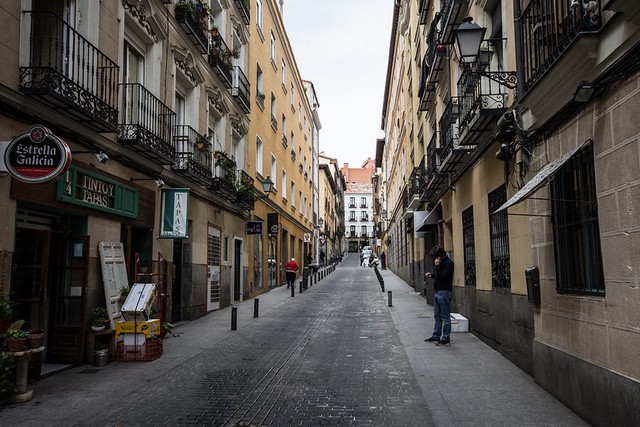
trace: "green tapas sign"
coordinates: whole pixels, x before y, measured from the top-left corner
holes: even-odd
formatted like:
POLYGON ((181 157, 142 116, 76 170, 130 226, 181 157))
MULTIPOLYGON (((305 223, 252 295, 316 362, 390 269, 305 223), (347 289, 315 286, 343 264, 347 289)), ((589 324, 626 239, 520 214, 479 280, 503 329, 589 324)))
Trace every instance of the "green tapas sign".
POLYGON ((57 200, 135 219, 138 215, 138 190, 95 173, 72 166, 69 169, 57 183, 57 200))

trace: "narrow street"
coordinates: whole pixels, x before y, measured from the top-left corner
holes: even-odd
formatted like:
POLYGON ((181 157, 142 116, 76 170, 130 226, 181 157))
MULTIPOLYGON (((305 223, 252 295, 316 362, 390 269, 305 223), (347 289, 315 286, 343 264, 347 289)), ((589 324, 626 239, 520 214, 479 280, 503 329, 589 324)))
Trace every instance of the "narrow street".
POLYGON ((449 347, 437 347, 422 340, 425 333, 417 326, 432 327, 431 308, 403 282, 390 272, 384 271, 388 290, 394 289, 394 307, 388 307, 387 293, 382 293, 373 269, 358 267, 358 256, 351 253, 335 271, 300 295, 297 288, 293 299, 287 287, 275 289, 262 297, 260 317, 253 318, 253 300, 238 304, 239 330, 230 331, 230 310, 222 310, 176 328, 180 336, 166 339, 163 357, 153 362, 118 362, 99 369, 89 365, 72 369, 33 384, 34 400, 26 404, 9 406, 0 412, 1 425, 54 425, 110 426, 149 425, 272 426, 359 425, 386 426, 471 425, 585 425, 580 419, 534 384, 532 379, 470 334, 455 334, 449 347), (513 404, 512 388, 530 399, 529 405, 513 404), (468 366, 451 369, 460 361, 468 366), (468 389, 458 389, 459 383, 468 384, 468 389))

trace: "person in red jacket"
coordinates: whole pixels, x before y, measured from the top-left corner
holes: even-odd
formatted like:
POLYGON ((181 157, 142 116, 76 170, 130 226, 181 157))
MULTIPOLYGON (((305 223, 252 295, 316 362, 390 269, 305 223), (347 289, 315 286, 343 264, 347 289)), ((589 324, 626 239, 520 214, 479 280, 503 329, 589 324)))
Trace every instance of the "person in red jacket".
POLYGON ((291 260, 285 264, 285 268, 287 284, 288 289, 291 285, 293 288, 295 282, 296 274, 299 268, 298 264, 295 260, 295 258, 291 258, 291 260))

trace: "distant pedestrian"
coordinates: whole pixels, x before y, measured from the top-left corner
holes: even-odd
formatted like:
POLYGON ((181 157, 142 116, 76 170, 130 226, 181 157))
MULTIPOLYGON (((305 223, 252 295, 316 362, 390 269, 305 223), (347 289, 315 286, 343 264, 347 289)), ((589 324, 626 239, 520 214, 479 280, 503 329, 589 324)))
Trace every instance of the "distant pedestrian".
POLYGON ((381 265, 381 269, 384 270, 386 269, 386 256, 385 252, 382 252, 380 256, 381 265))
POLYGON ((439 246, 434 246, 428 254, 434 258, 435 272, 425 272, 427 278, 434 278, 434 288, 435 292, 434 303, 434 316, 435 322, 432 336, 424 341, 436 342, 439 345, 450 344, 451 323, 450 314, 450 303, 452 299, 452 288, 454 267, 454 263, 447 255, 444 249, 439 246))
POLYGON ((323 266, 325 265, 325 254, 323 250, 321 250, 319 255, 320 261, 320 265, 323 266))
POLYGON ((287 288, 292 287, 295 285, 295 281, 297 270, 298 272, 299 267, 296 261, 295 262, 295 258, 291 258, 291 260, 285 264, 285 268, 287 284, 287 288))

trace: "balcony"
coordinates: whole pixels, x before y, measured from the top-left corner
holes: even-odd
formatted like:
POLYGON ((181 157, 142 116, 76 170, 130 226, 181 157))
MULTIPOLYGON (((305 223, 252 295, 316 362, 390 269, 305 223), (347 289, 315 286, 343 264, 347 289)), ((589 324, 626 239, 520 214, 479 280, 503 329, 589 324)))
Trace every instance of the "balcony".
POLYGON ((118 142, 127 146, 141 155, 160 164, 169 165, 174 163, 175 153, 175 148, 172 143, 172 132, 176 114, 167 106, 140 84, 136 83, 120 84, 121 94, 120 123, 118 127, 118 142))
POLYGON ((208 13, 200 1, 196 0, 180 0, 175 6, 175 19, 201 54, 205 54, 208 52, 207 23, 208 17, 208 13))
POLYGON ((119 67, 105 55, 60 18, 52 12, 25 12, 28 22, 23 24, 31 26, 28 66, 20 68, 20 76, 19 89, 21 93, 38 98, 41 102, 70 118, 98 132, 115 132, 118 124, 118 83, 119 67))
POLYGON ((353 238, 357 237, 356 234, 356 232, 354 231, 350 231, 349 236, 349 237, 353 238))
POLYGON ((253 210, 255 205, 255 200, 254 181, 245 171, 239 170, 241 171, 237 171, 238 175, 238 184, 236 194, 236 203, 242 208, 246 210, 253 210))
POLYGON ((441 149, 440 156, 440 166, 439 173, 445 173, 452 175, 460 170, 460 165, 464 158, 475 147, 471 146, 464 146, 460 145, 458 120, 459 116, 459 107, 458 98, 451 98, 444 111, 439 124, 440 138, 441 138, 440 145, 441 149))
POLYGON ((369 221, 369 216, 367 215, 363 216, 360 217, 360 222, 365 222, 369 221))
POLYGON ((349 217, 349 222, 357 222, 357 218, 355 217, 349 217))
POLYGON ((250 23, 250 10, 249 1, 247 0, 235 0, 236 7, 237 7, 240 13, 240 16, 245 25, 249 25, 250 23))
POLYGON ((248 79, 239 66, 235 66, 233 74, 233 81, 231 94, 236 100, 238 104, 243 111, 248 114, 250 111, 250 85, 248 79))
POLYGON ((437 201, 437 196, 446 183, 446 175, 438 172, 440 165, 439 161, 440 157, 440 148, 437 147, 438 138, 438 134, 434 133, 430 141, 427 146, 426 162, 424 176, 425 174, 425 183, 421 195, 421 199, 433 204, 437 201))
POLYGON ((431 5, 432 1, 433 0, 420 0, 419 9, 419 22, 422 26, 423 25, 427 23, 427 15, 431 5))
POLYGON ((436 83, 439 78, 439 74, 444 70, 443 59, 446 57, 447 47, 439 43, 440 35, 439 26, 441 15, 437 12, 430 26, 429 32, 427 36, 427 50, 422 64, 420 86, 418 94, 420 101, 419 110, 424 111, 428 110, 429 106, 435 99, 435 93, 436 83))
MULTIPOLYGON (((482 70, 476 71, 469 67, 464 71, 457 82, 459 107, 459 139, 466 145, 477 145, 482 141, 491 140, 491 137, 487 137, 489 133, 493 134, 495 130, 495 124, 498 119, 507 109, 506 103, 509 89, 515 88, 516 77, 514 72, 500 71, 495 71, 490 68, 489 61, 475 65, 482 70)), ((491 55, 492 51, 485 51, 491 55)))
POLYGON ((233 67, 231 63, 231 58, 235 55, 228 47, 219 33, 211 36, 211 44, 209 48, 208 62, 214 71, 220 78, 225 86, 230 89, 232 87, 233 79, 233 67))
POLYGON ((462 18, 467 14, 471 0, 441 0, 441 8, 439 13, 441 17, 442 24, 441 25, 440 44, 453 44, 454 40, 454 29, 462 22, 462 18))
POLYGON ((182 175, 195 182, 201 185, 206 185, 210 184, 212 176, 212 159, 211 142, 206 138, 198 133, 192 128, 186 125, 179 125, 174 127, 174 133, 173 140, 176 151, 176 157, 173 169, 182 175))
POLYGON ((368 208, 368 204, 366 203, 361 203, 360 206, 360 208, 368 208))
POLYGON ((420 192, 424 182, 424 176, 422 172, 424 170, 420 167, 415 167, 412 172, 406 186, 407 196, 407 211, 412 211, 416 210, 421 201, 420 192))
POLYGON ((233 203, 236 201, 236 164, 235 160, 222 151, 214 151, 213 177, 209 189, 215 194, 233 203))
POLYGON ((355 208, 358 206, 354 203, 350 203, 348 206, 348 208, 355 208))

